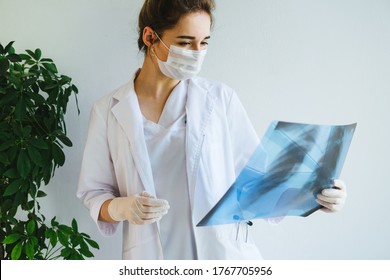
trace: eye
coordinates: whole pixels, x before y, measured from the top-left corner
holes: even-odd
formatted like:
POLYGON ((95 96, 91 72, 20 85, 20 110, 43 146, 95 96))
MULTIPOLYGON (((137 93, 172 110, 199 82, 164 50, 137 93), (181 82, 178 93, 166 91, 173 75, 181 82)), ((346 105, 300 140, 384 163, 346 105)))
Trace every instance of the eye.
POLYGON ((181 46, 185 47, 186 46, 191 46, 192 44, 192 43, 188 41, 185 41, 177 43, 181 46))

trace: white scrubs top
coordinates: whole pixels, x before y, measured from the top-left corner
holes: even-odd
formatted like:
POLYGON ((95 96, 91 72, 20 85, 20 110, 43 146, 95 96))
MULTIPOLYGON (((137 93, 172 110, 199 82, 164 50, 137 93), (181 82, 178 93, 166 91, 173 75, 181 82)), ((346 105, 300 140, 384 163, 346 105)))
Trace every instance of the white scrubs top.
POLYGON ((167 100, 158 124, 144 118, 144 133, 153 175, 157 198, 165 199, 169 202, 170 206, 168 213, 160 221, 160 236, 162 244, 164 259, 196 259, 196 254, 194 237, 191 219, 191 210, 189 196, 189 191, 186 167, 185 141, 186 137, 186 117, 187 85, 187 81, 181 81, 174 89, 167 100))

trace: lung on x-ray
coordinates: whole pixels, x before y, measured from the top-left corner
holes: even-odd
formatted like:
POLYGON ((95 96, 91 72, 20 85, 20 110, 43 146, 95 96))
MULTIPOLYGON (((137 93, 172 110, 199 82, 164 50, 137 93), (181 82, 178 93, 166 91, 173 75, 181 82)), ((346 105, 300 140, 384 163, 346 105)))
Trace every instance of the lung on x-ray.
POLYGON ((320 125, 273 121, 255 151, 242 171, 227 192, 200 222, 196 226, 218 225, 250 220, 260 218, 268 218, 284 216, 299 216, 306 217, 322 207, 315 201, 316 195, 324 189, 332 187, 332 180, 339 177, 356 127, 356 123, 347 125, 320 125))

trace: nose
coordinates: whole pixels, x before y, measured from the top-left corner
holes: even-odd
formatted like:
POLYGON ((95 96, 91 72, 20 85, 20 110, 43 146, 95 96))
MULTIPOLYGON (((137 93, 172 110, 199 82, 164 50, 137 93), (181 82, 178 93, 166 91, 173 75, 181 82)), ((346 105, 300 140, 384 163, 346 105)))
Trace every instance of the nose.
POLYGON ((193 50, 197 51, 202 49, 201 48, 200 44, 194 44, 193 49, 193 50))
POLYGON ((202 50, 207 48, 207 45, 203 45, 200 41, 199 43, 194 43, 193 46, 192 50, 193 50, 197 51, 202 50))

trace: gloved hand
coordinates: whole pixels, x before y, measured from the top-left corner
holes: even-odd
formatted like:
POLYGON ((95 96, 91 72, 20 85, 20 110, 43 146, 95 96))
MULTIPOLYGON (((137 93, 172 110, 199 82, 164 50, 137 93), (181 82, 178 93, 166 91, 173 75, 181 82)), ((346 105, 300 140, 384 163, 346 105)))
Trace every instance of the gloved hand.
POLYGON ((343 207, 345 203, 347 195, 345 183, 342 180, 336 179, 334 180, 333 181, 333 188, 329 188, 325 189, 319 194, 317 196, 317 203, 323 206, 325 206, 321 209, 325 212, 335 212, 340 211, 343 207))
POLYGON ((133 224, 141 225, 144 224, 149 224, 159 220, 168 212, 169 206, 168 202, 162 199, 158 199, 145 191, 139 194, 126 197, 119 197, 115 198, 109 203, 108 208, 108 212, 111 218, 116 221, 122 221, 126 220, 133 224))

